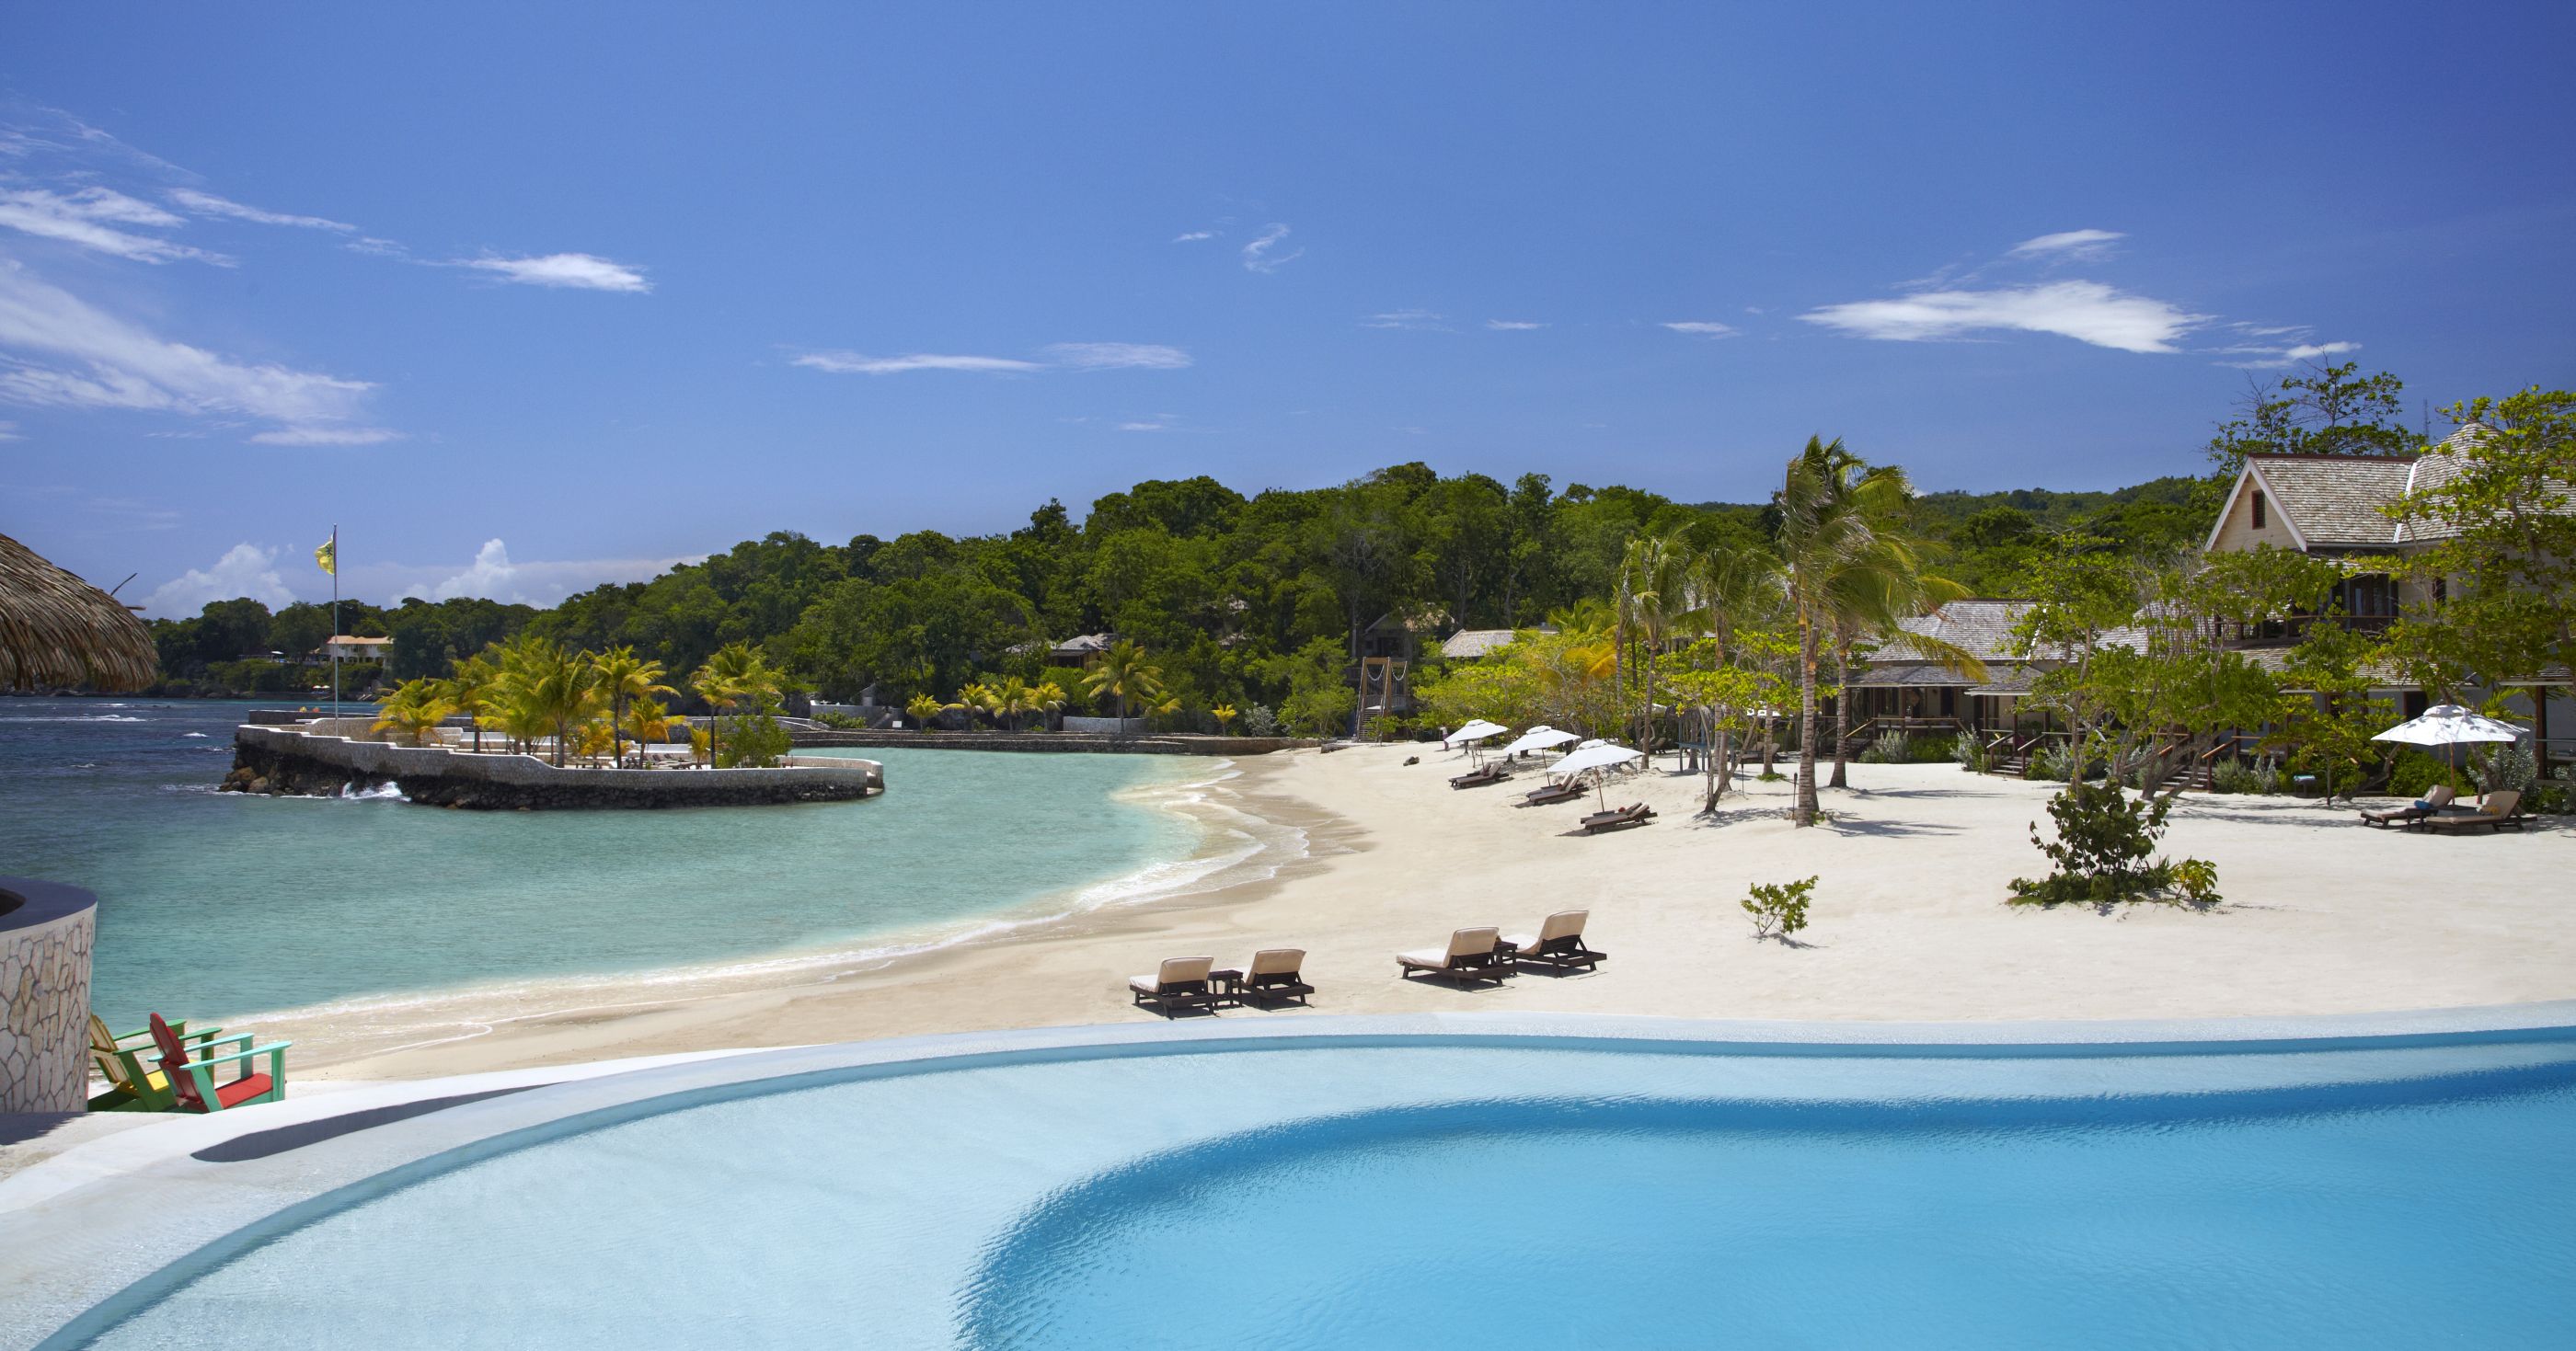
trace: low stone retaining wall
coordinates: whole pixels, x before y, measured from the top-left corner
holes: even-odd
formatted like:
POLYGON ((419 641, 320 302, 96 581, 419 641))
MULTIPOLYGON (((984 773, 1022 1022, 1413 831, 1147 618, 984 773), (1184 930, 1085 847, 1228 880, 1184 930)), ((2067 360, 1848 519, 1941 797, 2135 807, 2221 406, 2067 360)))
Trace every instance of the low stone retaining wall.
POLYGON ((483 754, 354 740, 291 728, 244 726, 236 728, 235 765, 224 786, 227 790, 292 795, 335 795, 350 786, 366 790, 392 781, 412 803, 475 809, 636 808, 736 805, 853 800, 884 791, 883 766, 863 758, 789 757, 778 767, 761 769, 660 769, 560 768, 531 755, 483 754))
POLYGON ((1320 744, 1311 738, 1219 736, 1188 734, 1109 736, 1070 732, 918 731, 906 729, 877 731, 835 730, 791 733, 792 744, 801 747, 847 747, 952 749, 1015 752, 1074 752, 1225 756, 1229 757, 1267 754, 1320 744))
POLYGON ((0 876, 0 1015, 0 1112, 78 1112, 85 1108, 89 1075, 87 1030, 96 898, 85 890, 32 879, 0 876))

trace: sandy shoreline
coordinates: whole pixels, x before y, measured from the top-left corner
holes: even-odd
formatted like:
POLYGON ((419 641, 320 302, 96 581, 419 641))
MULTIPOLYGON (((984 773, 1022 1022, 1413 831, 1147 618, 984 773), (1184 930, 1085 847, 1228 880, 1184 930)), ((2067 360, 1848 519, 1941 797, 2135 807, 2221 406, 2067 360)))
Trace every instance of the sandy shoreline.
MULTIPOLYGON (((1692 819, 1698 778, 1654 773, 1613 791, 1654 802, 1663 818, 1645 828, 1596 838, 1570 834, 1579 807, 1514 808, 1514 789, 1448 790, 1449 757, 1393 746, 1246 758, 1240 776, 1213 789, 1259 817, 1304 832, 1307 850, 1272 876, 1197 895, 1107 908, 853 971, 676 1000, 643 990, 622 1005, 530 1012, 463 1040, 298 1065, 311 1078, 410 1078, 695 1050, 1149 1018, 1127 1004, 1123 979, 1167 956, 1207 953, 1237 963, 1258 946, 1304 946, 1316 1010, 1371 1013, 1474 1008, 1833 1020, 2219 1017, 2490 1005, 2576 996, 2576 920, 2561 899, 2576 863, 2576 833, 2552 825, 2523 835, 2427 838, 2359 828, 2351 813, 2284 799, 2189 796, 2176 811, 2168 848, 2215 859, 2228 903, 2208 914, 2145 906, 2106 916, 2079 909, 2037 912, 2002 905, 2004 880, 2038 868, 2026 824, 2042 812, 2047 786, 1966 774, 1949 765, 1852 767, 1855 791, 1827 793, 1835 823, 1801 833, 1782 818, 1786 784, 1754 784, 1713 819, 1692 819), (1441 942, 1450 928, 1481 922, 1528 929, 1552 908, 1590 907, 1593 943, 1614 955, 1598 975, 1560 979, 1535 974, 1473 993, 1397 980, 1390 953, 1441 942), (1821 877, 1804 947, 1754 941, 1737 903, 1749 882, 1821 877)), ((1225 1018, 1297 1018, 1293 1011, 1227 1011, 1225 1018)))

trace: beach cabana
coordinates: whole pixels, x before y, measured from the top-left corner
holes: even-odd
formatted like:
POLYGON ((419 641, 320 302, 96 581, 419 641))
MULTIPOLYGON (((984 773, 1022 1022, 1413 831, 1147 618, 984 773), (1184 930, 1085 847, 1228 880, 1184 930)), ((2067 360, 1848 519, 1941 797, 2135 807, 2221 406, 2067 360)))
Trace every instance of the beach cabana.
POLYGON ((151 684, 158 676, 157 650, 145 625, 114 598, 5 535, 0 535, 0 689, 27 690, 43 687, 84 687, 127 692, 151 684))

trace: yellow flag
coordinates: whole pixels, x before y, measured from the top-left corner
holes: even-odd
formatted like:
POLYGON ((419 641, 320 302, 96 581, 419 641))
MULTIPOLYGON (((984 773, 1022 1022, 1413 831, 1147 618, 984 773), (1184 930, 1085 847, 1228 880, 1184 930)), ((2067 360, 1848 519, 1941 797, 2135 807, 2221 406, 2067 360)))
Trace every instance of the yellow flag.
POLYGON ((327 574, 336 575, 336 537, 317 547, 315 556, 318 566, 327 574))

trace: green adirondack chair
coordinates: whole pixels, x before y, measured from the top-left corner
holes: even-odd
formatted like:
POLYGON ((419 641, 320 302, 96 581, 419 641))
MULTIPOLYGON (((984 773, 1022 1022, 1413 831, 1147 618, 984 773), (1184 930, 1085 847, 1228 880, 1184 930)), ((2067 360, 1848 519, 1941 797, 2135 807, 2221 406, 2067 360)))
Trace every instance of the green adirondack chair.
POLYGON ((203 1113, 283 1099, 285 1092, 284 1052, 292 1042, 253 1045, 253 1036, 216 1037, 200 1044, 199 1054, 191 1058, 184 1036, 155 1013, 149 1016, 150 1031, 178 1111, 203 1113), (237 1066, 237 1078, 219 1082, 216 1067, 228 1062, 237 1066), (265 1074, 252 1069, 254 1059, 267 1056, 269 1067, 265 1074), (225 1054, 207 1054, 216 1048, 236 1044, 242 1049, 225 1054))

